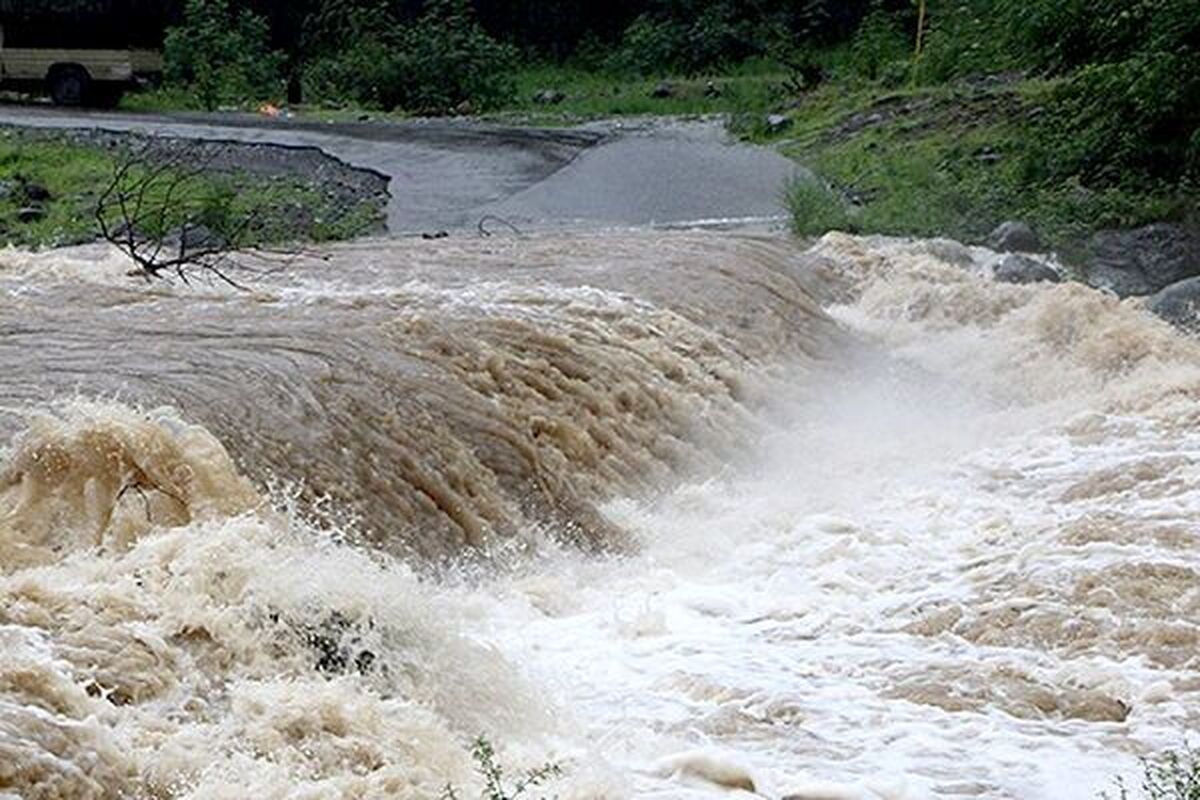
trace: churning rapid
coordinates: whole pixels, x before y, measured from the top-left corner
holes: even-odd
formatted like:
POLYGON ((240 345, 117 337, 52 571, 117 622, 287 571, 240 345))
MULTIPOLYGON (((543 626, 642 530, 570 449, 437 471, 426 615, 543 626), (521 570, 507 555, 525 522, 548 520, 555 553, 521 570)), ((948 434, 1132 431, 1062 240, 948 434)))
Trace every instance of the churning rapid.
POLYGON ((510 774, 551 761, 564 768, 545 795, 569 798, 756 796, 816 800, 947 798, 1095 798, 1144 754, 1181 743, 1200 723, 1200 347, 1137 307, 1076 284, 1014 286, 991 281, 994 254, 950 243, 827 236, 805 252, 781 237, 649 232, 373 243, 251 262, 253 291, 134 284, 110 252, 0 253, 4 458, 0 479, 0 798, 437 798, 449 784, 475 797, 471 739, 487 735, 510 774))

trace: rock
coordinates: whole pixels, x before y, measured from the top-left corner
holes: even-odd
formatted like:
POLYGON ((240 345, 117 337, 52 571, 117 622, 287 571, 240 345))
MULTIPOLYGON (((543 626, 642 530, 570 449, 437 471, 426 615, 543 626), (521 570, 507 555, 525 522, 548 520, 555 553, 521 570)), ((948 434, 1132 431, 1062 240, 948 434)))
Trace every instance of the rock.
POLYGON ((39 204, 44 203, 50 200, 52 196, 48 188, 39 183, 26 181, 22 183, 21 188, 22 193, 26 202, 30 204, 39 204))
POLYGON ((544 89, 537 92, 533 97, 533 102, 542 105, 555 105, 563 102, 566 98, 566 94, 554 89, 544 89))
POLYGON ((984 146, 975 152, 974 157, 979 161, 986 164, 993 164, 1002 160, 1002 155, 990 146, 984 146))
POLYGON ((18 220, 22 223, 28 224, 36 222, 45 218, 47 212, 45 208, 41 206, 27 206, 19 209, 16 214, 18 220))
POLYGON ((221 250, 228 245, 228 241, 221 235, 202 224, 194 223, 182 226, 166 238, 165 244, 168 249, 178 252, 181 247, 185 254, 195 254, 205 251, 221 250))
POLYGON ((1042 282, 1060 283, 1062 279, 1057 271, 1048 265, 1029 257, 1016 254, 1009 254, 995 267, 994 274, 995 281, 1016 284, 1024 284, 1042 282))
POLYGON ((765 119, 765 125, 767 132, 774 134, 779 133, 791 127, 792 121, 789 116, 782 114, 769 114, 765 119))
POLYGON ((994 249, 1001 252, 1037 252, 1043 249, 1040 239, 1028 224, 1020 221, 1005 221, 995 228, 988 237, 988 244, 994 249))
POLYGON ((974 259, 969 248, 954 240, 942 238, 934 238, 925 241, 918 246, 932 256, 946 263, 962 268, 970 267, 974 263, 974 259))
POLYGON ((455 113, 460 116, 471 116, 474 112, 474 107, 470 100, 464 100, 454 107, 455 113))
POLYGON ((1200 275, 1176 282, 1160 290, 1150 299, 1148 306, 1151 311, 1172 324, 1185 330, 1200 332, 1200 275))
POLYGON ((1102 231, 1092 236, 1086 246, 1087 257, 1085 274, 1087 282, 1094 287, 1111 290, 1119 296, 1150 295, 1180 281, 1200 274, 1200 234, 1172 223, 1156 223, 1135 229, 1102 231))
POLYGON ((655 86, 651 91, 650 96, 657 99, 663 99, 670 98, 675 96, 675 88, 673 84, 668 81, 662 81, 655 86))

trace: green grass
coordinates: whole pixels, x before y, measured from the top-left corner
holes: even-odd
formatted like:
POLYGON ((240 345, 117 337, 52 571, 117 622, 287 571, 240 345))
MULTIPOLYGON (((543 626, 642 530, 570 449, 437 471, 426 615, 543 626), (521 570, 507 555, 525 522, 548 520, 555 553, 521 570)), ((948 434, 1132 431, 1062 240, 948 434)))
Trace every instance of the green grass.
POLYGON ((751 61, 739 66, 711 73, 685 77, 672 76, 638 77, 557 65, 533 65, 524 67, 515 74, 516 93, 512 102, 492 116, 521 118, 534 122, 568 122, 620 116, 665 115, 698 115, 765 112, 786 100, 782 85, 787 76, 779 67, 767 61, 751 61), (565 95, 563 102, 553 105, 538 104, 533 97, 542 90, 555 90, 565 95), (672 97, 653 98, 653 90, 665 80, 673 87, 672 97))
MULTIPOLYGON (((100 236, 95 210, 103 190, 111 181, 120 154, 55 136, 0 130, 0 187, 0 244, 36 248, 63 246, 94 241, 100 236), (50 200, 40 203, 31 202, 22 187, 33 184, 49 190, 50 200), (46 213, 39 221, 21 222, 18 216, 20 209, 38 204, 46 213)), ((321 191, 297 178, 258 176, 235 172, 202 174, 187 181, 179 206, 195 208, 219 200, 233 219, 256 213, 262 220, 253 243, 279 243, 292 240, 327 241, 351 238, 373 227, 380 220, 381 210, 372 203, 362 203, 344 210, 321 191)), ((152 191, 164 191, 165 180, 150 192, 149 203, 157 202, 152 191)))
POLYGON ((98 190, 112 175, 112 160, 101 151, 68 146, 54 141, 29 141, 10 131, 0 131, 0 180, 8 189, 0 199, 0 243, 22 246, 59 246, 89 241, 95 237, 96 231, 93 211, 98 190), (46 206, 46 215, 41 221, 22 223, 17 219, 19 209, 32 204, 23 197, 19 187, 23 181, 39 184, 50 190, 52 199, 46 206))
POLYGON ((1162 219, 1188 219, 1196 216, 1196 200, 1180 187, 1090 189, 1077 183, 1041 180, 1042 162, 1054 154, 1036 128, 1036 114, 1049 88, 1045 84, 1030 82, 989 90, 950 86, 896 91, 828 85, 809 96, 794 114, 794 124, 780 143, 786 153, 815 171, 835 192, 834 198, 822 198, 812 191, 793 191, 791 198, 796 232, 805 235, 817 235, 825 225, 866 233, 948 237, 977 242, 1005 219, 1024 219, 1034 226, 1049 244, 1070 253, 1087 234, 1100 228, 1133 226, 1162 219))

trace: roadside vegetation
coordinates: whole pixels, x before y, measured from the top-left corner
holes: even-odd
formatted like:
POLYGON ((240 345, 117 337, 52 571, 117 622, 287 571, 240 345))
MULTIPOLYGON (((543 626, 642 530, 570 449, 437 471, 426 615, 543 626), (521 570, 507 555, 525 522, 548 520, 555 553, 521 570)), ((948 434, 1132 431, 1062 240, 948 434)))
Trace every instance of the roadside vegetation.
POLYGON ((437 114, 484 115, 510 122, 552 125, 605 117, 650 114, 724 114, 736 135, 773 144, 817 172, 819 185, 797 187, 790 197, 797 233, 814 235, 835 226, 855 231, 979 238, 1002 219, 1023 218, 1036 226, 1049 244, 1068 249, 1093 230, 1163 220, 1195 224, 1200 173, 1200 0, 1135 0, 1098 4, 1080 0, 624 0, 601 7, 578 0, 544 3, 521 0, 188 0, 167 38, 168 83, 156 93, 129 98, 127 106, 140 109, 289 107, 289 113, 339 120, 437 114))
MULTIPOLYGON (((380 228, 381 201, 345 196, 292 176, 256 174, 240 169, 203 163, 203 154, 187 160, 180 155, 196 149, 147 148, 130 141, 124 146, 82 141, 70 136, 0 129, 0 244, 36 248, 81 244, 102 238, 102 226, 98 216, 105 190, 112 185, 120 168, 135 159, 125 179, 156 175, 144 193, 141 235, 169 239, 184 222, 204 223, 205 236, 248 247, 294 242, 320 242, 347 238, 380 228)), ((115 206, 109 209, 113 228, 126 220, 117 220, 115 206)))
POLYGON ((1122 779, 1117 780, 1115 792, 1102 794, 1102 800, 1200 800, 1200 752, 1185 746, 1182 750, 1170 750, 1156 757, 1142 760, 1142 774, 1135 787, 1122 779))
MULTIPOLYGON (((525 772, 514 779, 507 778, 505 768, 499 763, 493 744, 485 736, 479 735, 471 745, 471 754, 482 786, 478 796, 480 800, 519 800, 524 797, 533 800, 532 793, 538 786, 563 775, 563 769, 559 764, 551 762, 525 772)), ((468 800, 461 791, 453 785, 447 785, 438 800, 468 800)))

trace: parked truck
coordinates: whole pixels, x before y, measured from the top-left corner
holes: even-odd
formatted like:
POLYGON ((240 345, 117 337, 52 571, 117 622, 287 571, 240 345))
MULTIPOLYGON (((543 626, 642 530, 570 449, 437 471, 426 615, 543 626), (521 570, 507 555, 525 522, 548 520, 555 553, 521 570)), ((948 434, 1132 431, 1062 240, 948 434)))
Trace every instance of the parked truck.
POLYGON ((125 91, 141 83, 156 81, 162 74, 161 40, 168 17, 163 10, 169 4, 147 0, 0 0, 0 89, 47 94, 58 105, 114 105, 125 91))

